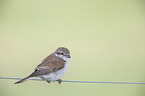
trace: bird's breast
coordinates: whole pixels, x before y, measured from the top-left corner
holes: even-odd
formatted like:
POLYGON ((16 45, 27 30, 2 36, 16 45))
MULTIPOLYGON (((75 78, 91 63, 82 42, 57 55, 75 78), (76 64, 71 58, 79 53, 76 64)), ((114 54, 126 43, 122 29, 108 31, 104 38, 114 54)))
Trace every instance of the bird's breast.
POLYGON ((55 72, 50 73, 46 75, 43 75, 41 78, 48 81, 55 81, 61 78, 65 73, 68 68, 69 63, 67 62, 65 62, 65 64, 64 68, 61 69, 55 72))

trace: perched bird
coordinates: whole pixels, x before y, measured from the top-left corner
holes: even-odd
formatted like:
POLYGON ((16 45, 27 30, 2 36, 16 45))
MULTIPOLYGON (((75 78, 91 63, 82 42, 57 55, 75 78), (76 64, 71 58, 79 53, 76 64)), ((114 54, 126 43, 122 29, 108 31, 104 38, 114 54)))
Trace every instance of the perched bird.
POLYGON ((49 83, 54 81, 58 81, 59 85, 61 83, 61 79, 59 79, 63 76, 67 69, 69 64, 68 63, 69 57, 70 59, 70 53, 68 49, 64 47, 59 47, 56 51, 51 54, 42 61, 42 63, 41 63, 36 67, 34 72, 27 77, 13 84, 17 84, 22 83, 26 81, 35 77, 39 77, 43 79, 44 80, 45 80, 49 83))

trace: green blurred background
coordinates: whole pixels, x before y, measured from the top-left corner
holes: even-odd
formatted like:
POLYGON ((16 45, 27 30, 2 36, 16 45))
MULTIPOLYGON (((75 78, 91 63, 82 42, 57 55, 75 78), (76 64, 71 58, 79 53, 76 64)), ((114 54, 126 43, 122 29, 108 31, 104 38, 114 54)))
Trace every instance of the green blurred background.
MULTIPOLYGON (((79 80, 102 81, 117 81, 140 82, 145 82, 145 6, 145 0, 1 0, 0 3, 0 77, 24 77, 30 74, 33 70, 43 59, 60 46, 64 46, 68 48, 71 52, 71 56, 69 68, 66 73, 61 79, 68 80, 79 80)), ((118 96, 145 96, 145 85, 102 84, 95 84, 63 83, 60 85, 55 82, 50 84, 46 82, 29 81, 19 85, 12 84, 18 80, 0 80, 0 96, 71 96, 118 96)))

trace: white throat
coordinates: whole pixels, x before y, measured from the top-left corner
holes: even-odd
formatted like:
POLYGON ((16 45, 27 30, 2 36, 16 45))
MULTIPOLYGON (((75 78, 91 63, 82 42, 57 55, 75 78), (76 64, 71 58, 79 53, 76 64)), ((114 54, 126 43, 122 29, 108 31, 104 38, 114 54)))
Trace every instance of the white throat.
POLYGON ((59 57, 65 61, 68 61, 70 59, 62 55, 55 54, 55 56, 59 57))

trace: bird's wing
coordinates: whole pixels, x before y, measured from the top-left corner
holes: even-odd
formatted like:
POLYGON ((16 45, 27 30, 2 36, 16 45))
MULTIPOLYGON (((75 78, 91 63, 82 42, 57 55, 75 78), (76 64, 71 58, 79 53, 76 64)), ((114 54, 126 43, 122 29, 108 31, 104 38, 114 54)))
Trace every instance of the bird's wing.
POLYGON ((66 62, 60 59, 54 59, 56 60, 42 62, 42 63, 38 65, 34 72, 29 76, 32 77, 43 75, 49 74, 49 73, 57 71, 63 68, 65 63, 66 62))

